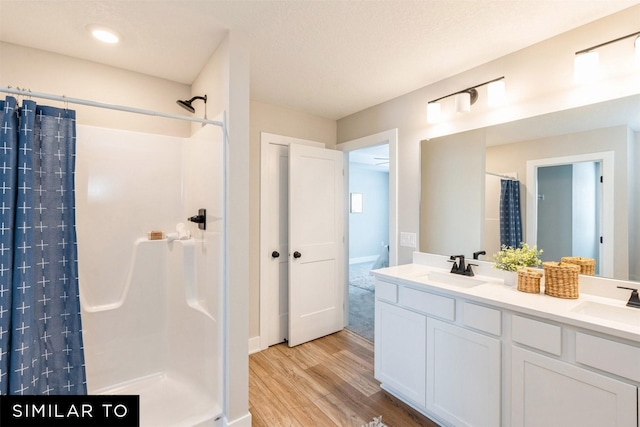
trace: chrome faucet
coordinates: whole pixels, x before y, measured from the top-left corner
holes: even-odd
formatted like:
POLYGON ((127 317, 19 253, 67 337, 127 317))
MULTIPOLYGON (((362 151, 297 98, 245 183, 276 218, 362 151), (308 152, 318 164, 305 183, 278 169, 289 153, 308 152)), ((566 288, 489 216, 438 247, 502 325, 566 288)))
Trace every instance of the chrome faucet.
POLYGON ((632 291, 629 299, 626 305, 629 307, 640 308, 640 297, 638 291, 638 290, 639 289, 626 287, 618 286, 618 288, 623 289, 630 290, 632 291))
POLYGON ((449 262, 453 262, 453 265, 451 271, 452 274, 458 274, 468 276, 475 276, 471 266, 477 266, 477 264, 473 264, 469 263, 465 266, 465 259, 464 255, 452 255, 448 261, 449 262), (456 263, 456 257, 460 261, 456 263))

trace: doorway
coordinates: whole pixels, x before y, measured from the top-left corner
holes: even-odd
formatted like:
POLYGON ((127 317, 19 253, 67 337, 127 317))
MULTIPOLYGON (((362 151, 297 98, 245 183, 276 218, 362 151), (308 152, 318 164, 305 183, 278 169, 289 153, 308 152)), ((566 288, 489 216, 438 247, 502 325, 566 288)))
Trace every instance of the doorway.
POLYGON ((597 275, 601 265, 599 240, 602 235, 600 219, 601 206, 601 166, 600 162, 589 161, 561 165, 538 167, 537 172, 538 194, 538 229, 537 244, 544 249, 541 260, 548 261, 559 259, 563 256, 577 256, 595 259, 597 275))
POLYGON ((369 270, 397 265, 397 128, 340 144, 336 148, 345 152, 346 178, 345 222, 347 229, 345 280, 347 284, 345 299, 345 327, 373 342, 374 336, 374 282, 369 270))
POLYGON ((374 279, 369 272, 373 269, 389 267, 389 143, 351 151, 347 153, 348 159, 349 212, 348 217, 349 243, 348 247, 349 277, 348 285, 349 291, 349 312, 347 329, 373 342, 374 337, 374 279))
POLYGON ((551 196, 560 188, 558 174, 568 175, 566 182, 583 181, 578 190, 574 190, 574 183, 568 184, 569 188, 567 192, 575 195, 561 197, 572 202, 564 208, 567 218, 564 232, 571 231, 568 237, 568 246, 553 256, 558 257, 574 254, 573 247, 591 247, 589 254, 579 253, 575 254, 598 259, 598 275, 612 278, 614 261, 614 234, 613 230, 614 204, 613 152, 599 152, 562 157, 527 161, 526 241, 531 245, 536 245, 544 250, 545 255, 552 253, 552 247, 557 244, 558 232, 549 239, 554 244, 544 244, 545 234, 544 228, 551 222, 559 224, 560 213, 563 209, 553 202, 552 215, 556 217, 552 220, 544 219, 549 216, 543 209, 553 200, 551 196), (583 202, 578 210, 580 220, 575 220, 572 213, 574 209, 573 204, 578 201, 584 201, 587 193, 590 207, 585 209, 583 202), (586 236, 586 228, 592 229, 591 243, 580 242, 574 243, 572 236, 586 236), (553 175, 544 179, 541 186, 539 170, 544 175, 553 175), (571 230, 575 227, 580 228, 576 233, 571 230), (544 181, 552 182, 545 187, 544 181), (582 214, 587 211, 591 211, 589 215, 582 214), (585 179, 585 175, 592 178, 585 179), (542 238, 543 242, 538 241, 542 238))

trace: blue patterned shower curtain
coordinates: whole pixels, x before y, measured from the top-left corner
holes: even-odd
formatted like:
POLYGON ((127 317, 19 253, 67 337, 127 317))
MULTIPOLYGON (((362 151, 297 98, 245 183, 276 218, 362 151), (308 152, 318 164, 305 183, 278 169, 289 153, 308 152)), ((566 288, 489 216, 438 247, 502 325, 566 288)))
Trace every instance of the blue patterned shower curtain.
POLYGON ((522 233, 522 228, 520 204, 520 181, 504 179, 501 182, 500 213, 500 236, 501 246, 505 245, 509 247, 519 248, 523 240, 522 233))
POLYGON ((75 111, 37 105, 33 100, 25 100, 21 108, 13 96, 1 101, 0 160, 1 201, 0 212, 0 394, 41 395, 86 394, 86 386, 78 288, 78 274, 75 219, 74 176, 75 152, 75 111))

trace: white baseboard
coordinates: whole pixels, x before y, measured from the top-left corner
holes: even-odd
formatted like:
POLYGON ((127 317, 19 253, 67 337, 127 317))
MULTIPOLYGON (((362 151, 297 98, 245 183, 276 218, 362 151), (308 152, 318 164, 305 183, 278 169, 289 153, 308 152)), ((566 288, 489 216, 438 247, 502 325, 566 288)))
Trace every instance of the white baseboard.
POLYGON ((349 260, 349 264, 354 264, 377 261, 376 260, 378 259, 379 255, 373 255, 369 256, 354 258, 350 258, 349 260))
POLYGON ((259 352, 262 350, 261 345, 261 340, 260 336, 256 336, 256 337, 249 338, 248 343, 248 354, 251 354, 259 352))
POLYGON ((224 416, 223 423, 223 427, 251 427, 252 423, 252 420, 251 413, 247 413, 247 414, 230 422, 224 416))

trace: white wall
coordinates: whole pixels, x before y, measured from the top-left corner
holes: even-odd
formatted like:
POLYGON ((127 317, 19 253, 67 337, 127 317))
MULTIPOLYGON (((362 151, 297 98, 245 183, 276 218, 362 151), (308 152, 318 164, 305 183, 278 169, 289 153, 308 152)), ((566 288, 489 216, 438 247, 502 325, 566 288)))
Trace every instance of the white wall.
POLYGON ((375 169, 371 166, 354 163, 349 163, 349 193, 362 193, 363 201, 363 209, 361 213, 349 213, 349 262, 353 262, 354 259, 371 258, 375 261, 382 251, 387 249, 389 237, 389 173, 375 169))
MULTIPOLYGON (((34 92, 43 92, 52 94, 144 109, 179 115, 186 112, 176 104, 175 100, 189 98, 190 88, 186 85, 142 74, 53 53, 0 42, 2 56, 0 62, 0 86, 27 88, 34 92)), ((94 126, 175 136, 188 136, 189 123, 180 121, 108 110, 73 104, 68 107, 77 111, 77 123, 94 126)), ((47 105, 66 107, 61 103, 47 100, 47 105)))
MULTIPOLYGON (((338 121, 338 143, 393 128, 398 128, 399 171, 398 182, 398 226, 400 232, 419 232, 420 141, 434 137, 455 133, 605 100, 640 92, 640 75, 634 69, 631 41, 611 46, 611 50, 604 56, 618 66, 607 71, 606 81, 578 86, 573 83, 573 59, 575 51, 637 31, 640 26, 640 5, 626 10, 483 65, 342 119, 338 121), (480 99, 472 108, 472 112, 451 117, 438 125, 429 125, 426 120, 426 106, 428 101, 504 75, 507 91, 507 103, 504 107, 491 110, 483 104, 484 88, 479 89, 480 99)), ((482 191, 484 179, 479 177, 466 185, 467 192, 471 194, 482 191)), ((399 263, 411 262, 412 249, 399 247, 399 263)))

